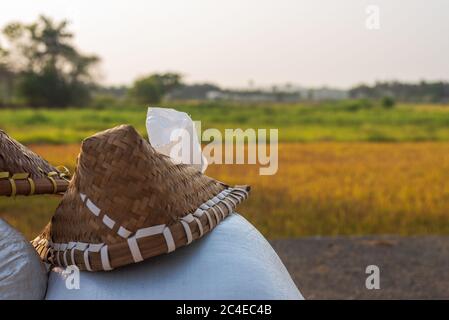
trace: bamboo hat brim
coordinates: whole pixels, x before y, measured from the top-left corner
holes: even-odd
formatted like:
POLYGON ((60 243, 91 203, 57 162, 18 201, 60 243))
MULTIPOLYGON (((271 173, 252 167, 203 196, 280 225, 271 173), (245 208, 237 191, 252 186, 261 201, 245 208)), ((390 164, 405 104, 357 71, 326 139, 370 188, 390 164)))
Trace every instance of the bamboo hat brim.
POLYGON ((83 141, 75 172, 68 188, 55 214, 41 235, 32 242, 42 259, 56 266, 76 265, 82 270, 94 271, 109 270, 171 251, 188 244, 209 232, 221 221, 235 210, 237 205, 247 198, 250 188, 246 186, 231 187, 204 175, 192 166, 183 164, 176 164, 168 157, 158 152, 130 126, 123 125, 97 134, 83 141))
POLYGON ((39 156, 9 136, 2 130, 0 130, 0 196, 32 195, 37 194, 52 194, 65 192, 68 186, 68 170, 62 167, 55 168, 39 156))

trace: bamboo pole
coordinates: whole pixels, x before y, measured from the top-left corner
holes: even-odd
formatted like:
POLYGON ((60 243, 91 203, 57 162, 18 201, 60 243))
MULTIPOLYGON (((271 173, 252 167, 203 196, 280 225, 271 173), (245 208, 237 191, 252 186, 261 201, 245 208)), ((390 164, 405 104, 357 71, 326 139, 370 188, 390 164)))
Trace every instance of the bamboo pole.
MULTIPOLYGON (((38 179, 33 179, 35 185, 35 189, 33 194, 37 195, 41 194, 45 194, 64 193, 67 189, 69 182, 65 180, 59 179, 55 180, 56 186, 56 191, 53 184, 50 179, 46 178, 40 178, 38 179)), ((16 195, 30 195, 31 187, 29 180, 14 180, 16 187, 16 195)), ((0 196, 11 196, 13 191, 12 185, 10 180, 6 179, 2 179, 0 182, 0 196)))

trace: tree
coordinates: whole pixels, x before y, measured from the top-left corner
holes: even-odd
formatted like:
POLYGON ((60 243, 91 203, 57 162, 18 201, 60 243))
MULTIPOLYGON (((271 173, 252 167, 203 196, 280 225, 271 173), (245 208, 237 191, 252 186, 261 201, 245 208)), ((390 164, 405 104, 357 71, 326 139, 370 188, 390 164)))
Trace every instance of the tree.
POLYGON ((153 74, 146 77, 143 77, 136 80, 133 85, 129 92, 129 94, 136 102, 144 104, 148 104, 159 103, 162 99, 167 93, 181 85, 181 75, 174 73, 165 73, 163 74, 153 74))
POLYGON ((10 103, 13 93, 14 73, 9 65, 8 60, 8 55, 9 55, 8 51, 4 49, 0 45, 0 105, 10 103))
POLYGON ((72 45, 73 35, 67 30, 68 24, 67 20, 57 23, 45 16, 40 16, 37 22, 31 24, 11 23, 4 28, 3 32, 10 44, 15 58, 13 67, 17 70, 20 75, 18 86, 18 90, 28 104, 35 106, 41 106, 58 107, 70 105, 83 105, 90 99, 89 89, 94 80, 91 74, 91 68, 99 62, 99 57, 92 55, 83 55, 72 45))

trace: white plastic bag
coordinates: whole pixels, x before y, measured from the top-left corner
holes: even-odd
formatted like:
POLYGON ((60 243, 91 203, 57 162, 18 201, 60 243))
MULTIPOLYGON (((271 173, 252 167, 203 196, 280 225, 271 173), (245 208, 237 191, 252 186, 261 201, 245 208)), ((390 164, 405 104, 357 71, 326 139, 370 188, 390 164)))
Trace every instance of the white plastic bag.
POLYGON ((80 290, 71 290, 66 287, 67 275, 62 268, 54 268, 50 274, 46 300, 73 299, 89 300, 94 299, 150 299, 203 300, 207 299, 230 300, 241 300, 304 299, 278 256, 265 238, 246 220, 238 214, 232 214, 225 219, 209 234, 185 247, 179 248, 172 253, 151 258, 139 263, 129 265, 106 272, 91 272, 83 271, 79 274, 80 290))
POLYGON ((34 300, 43 299, 45 295, 47 284, 47 272, 44 265, 31 245, 20 233, 0 218, 0 300, 17 299, 26 299, 34 300))
POLYGON ((188 164, 195 166, 198 170, 204 173, 207 167, 207 160, 203 155, 194 122, 187 113, 168 108, 161 108, 149 107, 147 115, 146 126, 150 143, 157 151, 170 157, 174 162, 188 164))

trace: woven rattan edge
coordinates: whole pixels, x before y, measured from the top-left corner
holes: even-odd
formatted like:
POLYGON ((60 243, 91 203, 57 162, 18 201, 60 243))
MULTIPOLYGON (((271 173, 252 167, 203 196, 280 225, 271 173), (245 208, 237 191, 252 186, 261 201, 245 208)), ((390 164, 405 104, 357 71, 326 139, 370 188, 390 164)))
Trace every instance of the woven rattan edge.
MULTIPOLYGON (((75 264, 80 270, 97 271, 107 271, 166 253, 187 245, 208 233, 235 210, 236 206, 247 198, 250 190, 250 186, 237 186, 229 189, 228 194, 218 202, 206 209, 203 204, 193 213, 188 214, 175 223, 165 226, 170 232, 160 233, 145 237, 134 239, 140 254, 137 261, 130 248, 130 240, 133 236, 111 245, 103 244, 72 243, 55 244, 45 239, 37 238, 31 242, 43 260, 55 266, 64 267, 75 264), (174 243, 169 243, 166 237, 171 238, 174 243), (190 221, 184 221, 186 217, 190 217, 190 221), (94 249, 90 251, 89 245, 94 249)), ((208 200, 210 202, 216 196, 208 200)))

